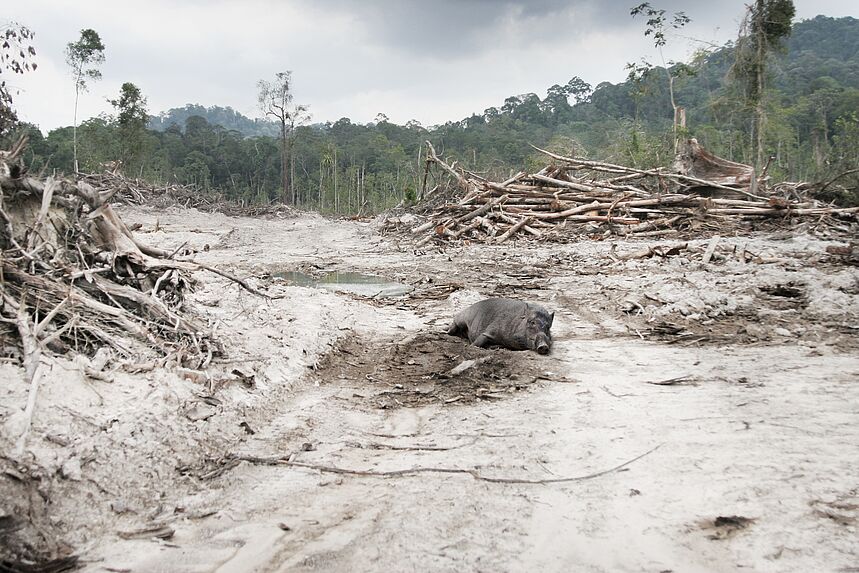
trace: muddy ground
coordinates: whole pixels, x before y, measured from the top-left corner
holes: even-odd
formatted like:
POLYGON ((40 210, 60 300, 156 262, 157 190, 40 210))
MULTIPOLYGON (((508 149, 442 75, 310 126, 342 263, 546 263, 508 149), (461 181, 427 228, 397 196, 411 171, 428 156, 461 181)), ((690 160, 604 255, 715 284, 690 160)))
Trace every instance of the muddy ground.
POLYGON ((380 221, 334 221, 311 215, 288 219, 247 219, 183 210, 123 209, 126 223, 141 223, 140 239, 172 250, 187 242, 198 260, 234 272, 276 298, 263 301, 217 275, 202 273, 189 305, 209 320, 227 351, 202 376, 164 365, 108 361, 106 380, 87 377, 84 359, 47 360, 30 439, 23 455, 13 453, 28 392, 19 367, 0 362, 0 495, 0 540, 17 551, 76 555, 85 571, 181 572, 370 571, 858 571, 859 559, 859 271, 842 232, 819 223, 720 239, 710 263, 701 262, 710 236, 689 240, 686 248, 643 259, 623 259, 649 246, 683 243, 685 239, 435 246, 414 250, 412 241, 380 221), (455 311, 491 294, 539 302, 556 313, 552 354, 472 348, 443 332, 455 311), (384 298, 296 286, 277 275, 294 271, 320 277, 331 271, 368 273, 409 286, 405 296, 384 298))

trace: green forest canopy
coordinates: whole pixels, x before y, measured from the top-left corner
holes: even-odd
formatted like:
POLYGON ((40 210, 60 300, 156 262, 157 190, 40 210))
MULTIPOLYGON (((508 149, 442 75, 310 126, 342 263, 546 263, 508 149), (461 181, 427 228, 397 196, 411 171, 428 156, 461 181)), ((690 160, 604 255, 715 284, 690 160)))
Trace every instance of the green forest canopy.
MULTIPOLYGON (((380 115, 379 121, 358 125, 346 117, 334 122, 296 127, 292 135, 291 176, 299 206, 340 213, 373 212, 416 197, 423 167, 419 154, 423 140, 430 139, 439 152, 456 159, 464 168, 500 179, 540 162, 530 145, 642 167, 670 164, 673 152, 671 129, 673 116, 664 69, 655 68, 637 79, 617 84, 603 83, 593 88, 578 78, 549 87, 544 98, 532 93, 510 96, 499 106, 461 120, 426 128, 415 122, 397 126, 380 115)), ((253 203, 282 200, 278 130, 270 121, 249 119, 229 107, 189 105, 149 117, 148 128, 139 130, 139 145, 129 146, 117 117, 94 117, 78 127, 78 152, 82 170, 98 171, 104 163, 121 159, 124 173, 156 183, 176 182, 197 185, 202 192, 217 190, 234 199, 253 203), (136 148, 134 155, 124 155, 124 149, 136 148)), ((775 157, 769 172, 775 179, 822 180, 859 166, 859 19, 819 17, 795 24, 784 53, 773 57, 765 102, 767 113, 766 151, 775 157)), ((681 74, 675 84, 675 101, 687 111, 686 135, 696 137, 708 150, 731 160, 752 163, 751 114, 725 79, 734 60, 734 44, 730 43, 718 49, 699 53, 685 65, 693 74, 681 74)), ((31 133, 28 162, 34 172, 43 168, 72 171, 72 127, 58 128, 43 136, 35 126, 23 126, 31 133)), ((854 191, 853 202, 859 177, 840 180, 854 191)))

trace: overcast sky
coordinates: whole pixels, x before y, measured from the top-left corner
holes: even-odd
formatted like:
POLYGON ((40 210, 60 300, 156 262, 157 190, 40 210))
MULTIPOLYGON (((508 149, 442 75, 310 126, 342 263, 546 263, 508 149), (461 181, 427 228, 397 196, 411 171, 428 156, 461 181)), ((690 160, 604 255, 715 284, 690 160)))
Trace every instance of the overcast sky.
MULTIPOLYGON (((96 29, 106 47, 102 81, 92 83, 79 105, 79 117, 86 118, 113 110, 106 99, 117 97, 122 82, 132 82, 142 89, 153 114, 190 103, 229 106, 250 117, 260 116, 256 106, 256 82, 292 69, 296 102, 309 104, 313 122, 335 121, 343 116, 364 124, 383 111, 396 124, 415 119, 427 126, 460 119, 500 104, 510 95, 533 92, 544 98, 547 87, 578 76, 595 86, 602 81, 619 82, 625 78, 624 64, 645 57, 658 65, 659 55, 643 35, 644 17, 630 18, 629 11, 639 0, 227 0, 74 1, 30 0, 6 4, 0 19, 25 25, 35 32, 38 70, 22 76, 3 74, 8 83, 21 90, 14 102, 21 118, 48 130, 73 123, 74 86, 63 52, 67 43, 78 40, 82 28, 96 29)), ((678 36, 671 36, 664 54, 667 61, 685 59, 698 45, 693 39, 720 44, 734 38, 748 0, 652 0, 651 5, 671 11, 682 10, 693 20, 678 36)), ((798 21, 819 15, 859 17, 859 0, 795 0, 798 21)))

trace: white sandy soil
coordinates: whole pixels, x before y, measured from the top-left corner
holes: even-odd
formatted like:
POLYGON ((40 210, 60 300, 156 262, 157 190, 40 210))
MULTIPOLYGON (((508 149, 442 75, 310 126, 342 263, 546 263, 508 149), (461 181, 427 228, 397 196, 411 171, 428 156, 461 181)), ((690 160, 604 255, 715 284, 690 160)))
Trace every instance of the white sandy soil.
MULTIPOLYGON (((22 456, 13 454, 28 390, 20 367, 0 362, 0 444, 3 448, 0 515, 17 517, 34 527, 24 533, 42 547, 77 552, 86 571, 181 572, 379 571, 790 572, 859 570, 859 270, 824 249, 844 243, 820 229, 747 237, 723 237, 711 263, 700 262, 708 239, 699 239, 677 257, 615 261, 609 243, 469 245, 415 251, 405 235, 381 233, 382 222, 333 221, 312 215, 274 220, 235 218, 189 210, 122 209, 125 223, 142 223, 140 239, 171 250, 186 242, 197 260, 231 271, 277 298, 266 302, 216 274, 200 272, 188 305, 213 325, 226 350, 202 380, 169 366, 134 374, 117 359, 106 366, 113 383, 87 378, 80 359, 47 358, 31 433, 22 456), (551 355, 471 348, 440 333, 456 311, 485 296, 499 295, 536 301, 556 312, 551 355), (272 275, 290 270, 315 275, 334 270, 369 273, 413 286, 412 294, 396 299, 374 299, 290 284, 272 275), (486 357, 486 368, 461 381, 438 378, 435 371, 478 356, 486 357), (277 464, 229 461, 236 456, 293 462, 277 464), (164 539, 145 534, 128 535, 146 528, 161 529, 164 539), (383 476, 371 474, 416 468, 420 472, 383 476), (743 248, 758 258, 743 263, 743 248)), ((620 243, 614 253, 629 253, 660 241, 620 243)))

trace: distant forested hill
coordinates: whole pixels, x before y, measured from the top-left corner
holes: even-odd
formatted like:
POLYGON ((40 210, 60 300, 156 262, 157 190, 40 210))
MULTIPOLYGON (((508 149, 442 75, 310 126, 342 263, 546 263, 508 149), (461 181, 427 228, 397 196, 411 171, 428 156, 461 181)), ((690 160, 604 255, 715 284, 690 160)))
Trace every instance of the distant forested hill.
MULTIPOLYGON (((491 108, 459 122, 449 122, 431 133, 451 153, 472 169, 520 166, 534 155, 528 143, 640 166, 669 164, 673 152, 671 128, 673 114, 664 68, 654 68, 638 79, 617 84, 603 83, 576 104, 556 95, 560 86, 553 86, 542 99, 533 93, 507 98, 501 108, 491 108)), ((776 178, 815 179, 859 165, 859 19, 820 17, 796 23, 783 53, 772 57, 765 101, 767 112, 767 152, 776 158, 770 171, 776 178)), ((696 137, 707 147, 726 158, 749 163, 754 162, 750 137, 751 114, 726 79, 734 62, 734 47, 732 43, 718 49, 697 54, 693 60, 682 64, 691 74, 679 74, 676 65, 671 72, 677 76, 675 102, 687 111, 687 136, 696 137)))
POLYGON ((240 132, 243 136, 259 136, 263 135, 274 137, 278 136, 278 130, 277 125, 270 121, 249 118, 236 111, 229 106, 225 107, 215 106, 207 107, 197 104, 188 104, 181 108, 173 108, 156 116, 150 116, 148 127, 153 130, 163 131, 174 124, 182 128, 189 117, 196 116, 202 117, 210 124, 220 126, 228 130, 240 132))

